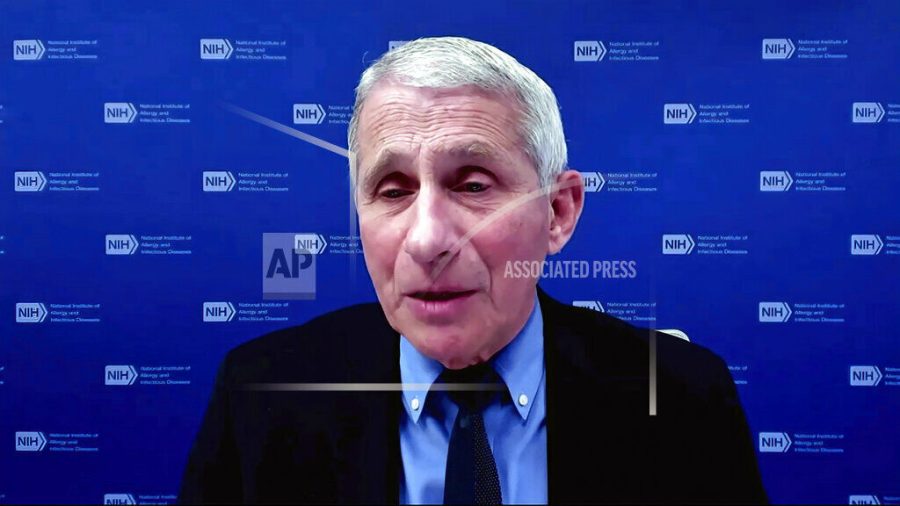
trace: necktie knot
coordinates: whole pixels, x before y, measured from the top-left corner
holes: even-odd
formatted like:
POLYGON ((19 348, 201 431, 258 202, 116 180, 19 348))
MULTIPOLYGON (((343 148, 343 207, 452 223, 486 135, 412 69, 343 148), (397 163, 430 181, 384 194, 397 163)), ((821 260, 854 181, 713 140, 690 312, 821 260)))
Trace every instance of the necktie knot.
POLYGON ((502 493, 496 463, 488 440, 482 412, 498 391, 505 390, 502 380, 488 362, 458 370, 445 370, 437 381, 459 408, 450 438, 444 484, 444 504, 502 504, 502 493))
POLYGON ((457 370, 447 369, 440 375, 438 382, 447 392, 448 396, 460 409, 472 412, 481 412, 493 399, 496 394, 505 390, 502 380, 489 363, 483 363, 457 370))

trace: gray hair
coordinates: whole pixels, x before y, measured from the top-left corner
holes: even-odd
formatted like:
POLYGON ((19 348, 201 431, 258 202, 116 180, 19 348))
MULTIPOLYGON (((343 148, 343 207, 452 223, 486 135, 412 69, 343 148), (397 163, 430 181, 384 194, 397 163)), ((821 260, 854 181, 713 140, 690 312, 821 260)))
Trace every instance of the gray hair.
POLYGON ((567 166, 567 148, 557 99, 551 88, 531 70, 506 53, 488 44, 461 37, 434 37, 414 40, 384 54, 363 73, 357 87, 352 119, 348 131, 348 145, 351 152, 350 174, 352 189, 356 187, 357 169, 355 164, 358 141, 359 118, 365 101, 375 85, 387 78, 407 86, 441 89, 472 85, 489 92, 496 92, 509 97, 515 102, 521 115, 520 136, 524 142, 526 153, 533 163, 543 187, 548 187, 567 166))

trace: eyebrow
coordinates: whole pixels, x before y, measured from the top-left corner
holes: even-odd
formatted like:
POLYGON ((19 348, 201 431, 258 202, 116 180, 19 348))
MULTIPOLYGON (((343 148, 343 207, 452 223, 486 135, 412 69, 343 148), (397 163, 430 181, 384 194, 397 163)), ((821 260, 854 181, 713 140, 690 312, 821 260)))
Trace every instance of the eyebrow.
MULTIPOLYGON (((466 142, 468 143, 457 144, 445 149, 439 149, 439 151, 453 157, 473 159, 490 160, 495 160, 501 158, 496 150, 488 144, 480 141, 466 142)), ((363 187, 367 188, 371 185, 373 181, 378 181, 388 172, 398 158, 403 157, 402 153, 391 148, 384 148, 379 152, 375 161, 367 171, 367 175, 363 179, 363 187)))

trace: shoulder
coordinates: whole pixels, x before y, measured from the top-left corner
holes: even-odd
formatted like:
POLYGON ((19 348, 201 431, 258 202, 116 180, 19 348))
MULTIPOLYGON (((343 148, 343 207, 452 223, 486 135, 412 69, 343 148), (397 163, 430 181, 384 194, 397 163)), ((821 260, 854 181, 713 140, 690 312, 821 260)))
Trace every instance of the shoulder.
POLYGON ((388 345, 383 339, 376 339, 378 329, 383 336, 390 329, 378 303, 365 303, 341 308, 318 316, 303 324, 273 331, 246 342, 229 351, 223 365, 231 381, 239 383, 266 381, 339 381, 338 376, 345 372, 347 363, 353 359, 352 355, 366 355, 372 348, 388 345), (369 334, 374 338, 370 339, 365 334, 369 334))
POLYGON ((563 354, 586 370, 621 376, 646 376, 650 367, 651 351, 654 351, 656 366, 661 381, 693 390, 706 390, 709 386, 732 382, 725 363, 716 353, 704 346, 652 329, 638 327, 602 312, 564 304, 544 294, 540 297, 545 320, 545 328, 552 328, 553 338, 563 354))

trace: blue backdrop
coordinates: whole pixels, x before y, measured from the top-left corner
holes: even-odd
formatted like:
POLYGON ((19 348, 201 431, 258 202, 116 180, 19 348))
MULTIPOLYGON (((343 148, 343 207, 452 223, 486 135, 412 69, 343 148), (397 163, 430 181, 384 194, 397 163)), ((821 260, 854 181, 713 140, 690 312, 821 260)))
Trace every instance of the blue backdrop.
POLYGON ((354 87, 365 66, 395 44, 421 36, 460 35, 495 44, 537 72, 555 89, 561 105, 572 167, 583 172, 589 185, 584 216, 560 260, 634 262, 635 277, 602 272, 541 282, 555 297, 651 327, 680 329, 727 360, 747 411, 768 492, 773 502, 900 502, 900 350, 896 334, 900 321, 900 212, 896 198, 900 177, 900 9, 899 2, 400 2, 11 2, 0 2, 0 238, 0 502, 173 502, 186 456, 206 404, 216 367, 227 350, 266 331, 302 323, 313 316, 351 303, 374 300, 351 214, 346 158, 264 124, 238 108, 344 147, 354 87), (302 276, 290 267, 267 279, 267 266, 297 235, 318 242, 314 265, 302 276), (290 297, 279 295, 279 283, 308 283, 290 297))

